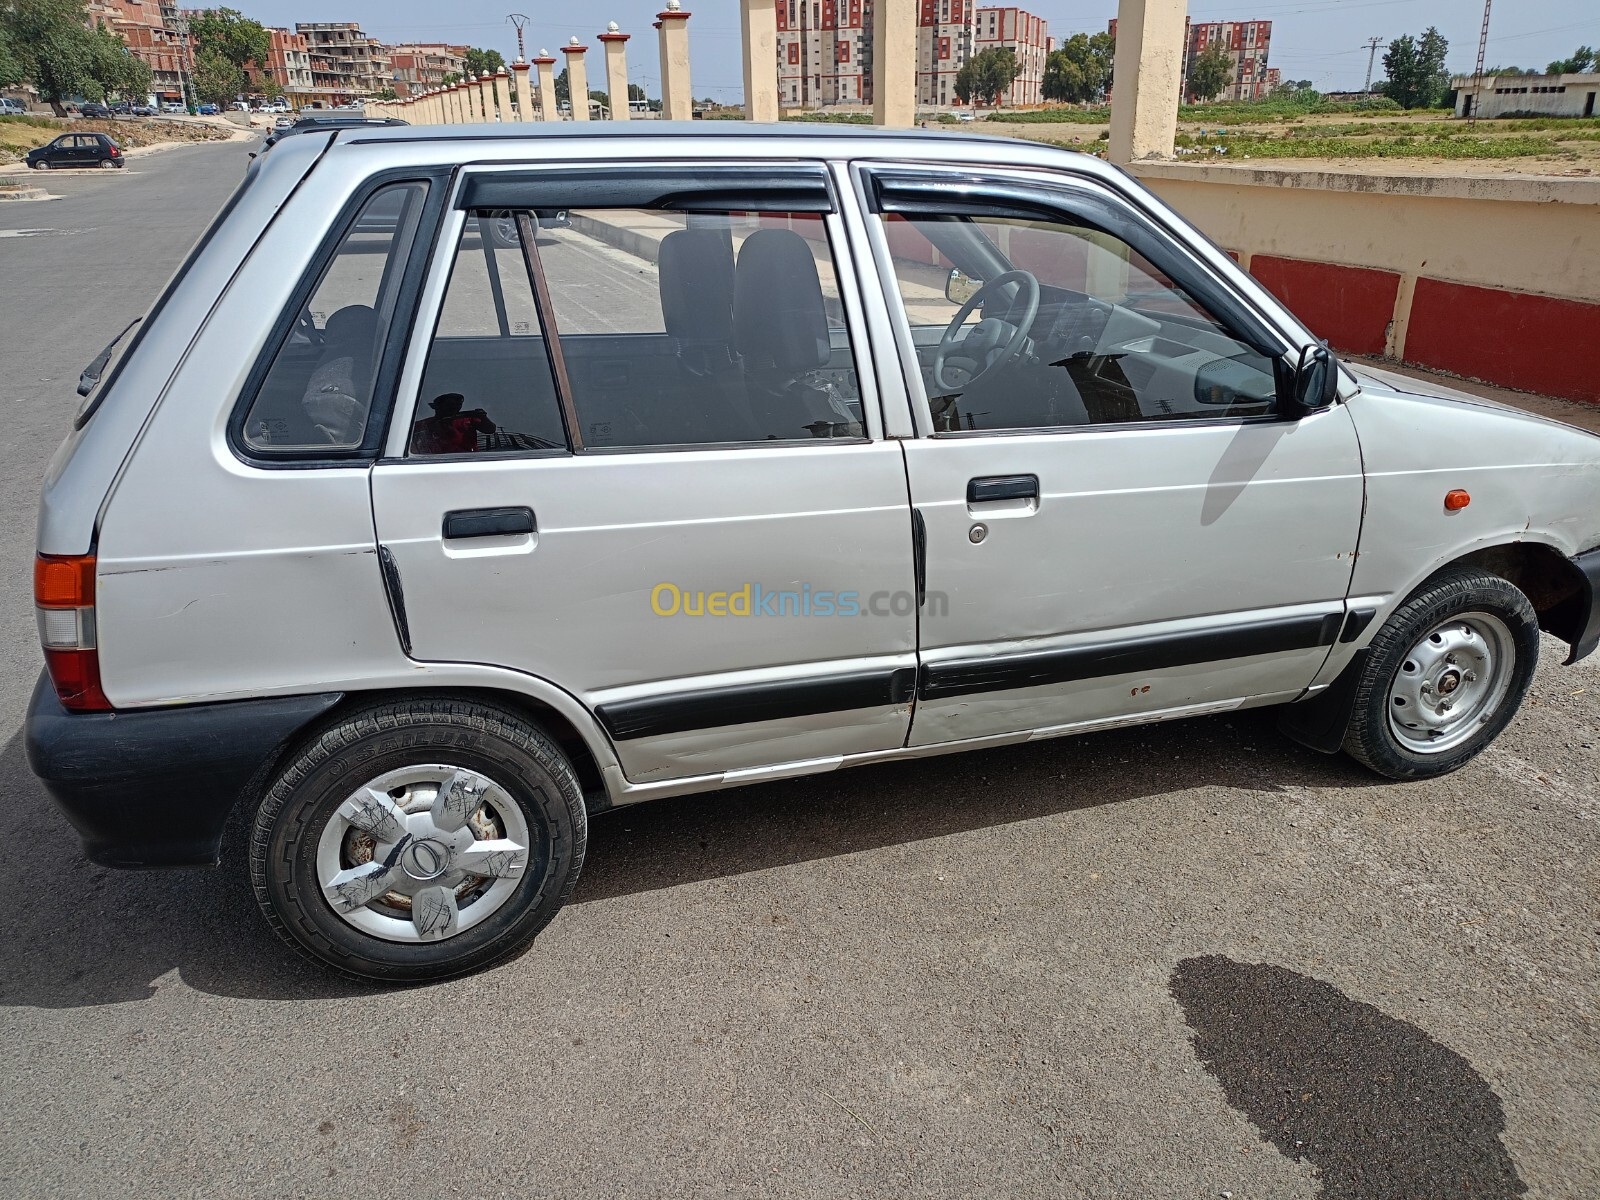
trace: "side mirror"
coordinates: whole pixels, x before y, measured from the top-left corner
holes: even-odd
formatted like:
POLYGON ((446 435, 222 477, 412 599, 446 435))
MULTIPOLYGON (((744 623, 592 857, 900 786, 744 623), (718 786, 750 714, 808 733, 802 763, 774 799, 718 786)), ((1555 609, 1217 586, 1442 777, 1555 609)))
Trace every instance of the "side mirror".
POLYGON ((965 305, 983 286, 983 281, 967 276, 957 268, 953 268, 948 275, 944 293, 947 301, 959 305, 965 305))
POLYGON ((1324 410, 1336 402, 1338 394, 1338 363, 1332 352, 1324 346, 1313 346, 1303 350, 1293 372, 1289 415, 1297 417, 1324 410))

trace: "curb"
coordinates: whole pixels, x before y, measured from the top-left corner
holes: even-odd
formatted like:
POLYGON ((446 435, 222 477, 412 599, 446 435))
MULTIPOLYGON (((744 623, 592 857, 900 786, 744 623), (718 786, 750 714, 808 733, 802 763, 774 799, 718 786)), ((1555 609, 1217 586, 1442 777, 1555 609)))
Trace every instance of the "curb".
POLYGON ((52 198, 43 188, 29 187, 18 190, 0 190, 0 202, 11 201, 46 200, 52 198))

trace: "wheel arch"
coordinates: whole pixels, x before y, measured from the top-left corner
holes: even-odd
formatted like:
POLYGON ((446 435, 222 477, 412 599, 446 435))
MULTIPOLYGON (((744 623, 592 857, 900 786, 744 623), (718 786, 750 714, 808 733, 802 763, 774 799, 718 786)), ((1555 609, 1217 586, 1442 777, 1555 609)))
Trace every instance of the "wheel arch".
POLYGON ((1443 571, 1460 567, 1476 568, 1498 576, 1515 586, 1527 596, 1537 615, 1540 629, 1566 642, 1576 656, 1587 626, 1590 606, 1590 585, 1588 579, 1574 562, 1548 543, 1523 540, 1475 549, 1441 566, 1419 585, 1418 590, 1443 571))

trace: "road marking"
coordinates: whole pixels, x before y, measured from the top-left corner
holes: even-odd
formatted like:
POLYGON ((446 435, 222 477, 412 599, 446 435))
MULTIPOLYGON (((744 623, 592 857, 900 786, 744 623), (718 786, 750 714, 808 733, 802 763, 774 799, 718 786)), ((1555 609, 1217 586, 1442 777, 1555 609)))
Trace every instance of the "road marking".
POLYGON ((10 238, 33 237, 43 235, 54 235, 67 236, 79 234, 83 230, 76 230, 41 228, 33 229, 0 229, 0 238, 10 238))

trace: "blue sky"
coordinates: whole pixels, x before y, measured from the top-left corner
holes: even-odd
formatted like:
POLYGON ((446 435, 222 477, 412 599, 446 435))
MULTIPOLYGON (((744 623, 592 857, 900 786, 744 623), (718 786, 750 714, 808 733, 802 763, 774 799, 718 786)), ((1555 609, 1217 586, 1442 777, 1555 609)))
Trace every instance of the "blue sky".
MULTIPOLYGON (((653 22, 664 0, 577 0, 558 6, 525 0, 241 0, 221 0, 270 25, 291 25, 296 21, 354 20, 383 41, 455 42, 500 49, 508 60, 514 56, 516 41, 506 13, 525 10, 533 19, 528 31, 530 54, 578 35, 597 52, 595 37, 612 19, 635 37, 628 44, 631 79, 658 95, 659 71, 653 22)), ((1196 0, 1189 13, 1195 21, 1268 19, 1275 23, 1269 65, 1281 68, 1285 78, 1310 79, 1322 90, 1347 90, 1362 86, 1367 66, 1366 40, 1376 35, 1385 41, 1435 24, 1450 42, 1449 67, 1469 73, 1474 63, 1483 7, 1476 0, 1196 0)), ((1491 21, 1488 63, 1542 68, 1551 59, 1567 56, 1579 43, 1600 46, 1600 5, 1594 0, 1502 0, 1491 21)), ((734 102, 742 94, 738 0, 684 0, 690 19, 694 95, 734 102)), ((1116 10, 1114 0, 1023 0, 1021 6, 1045 18, 1054 37, 1103 29, 1116 10)), ((1381 77, 1381 49, 1375 74, 1381 77)))

